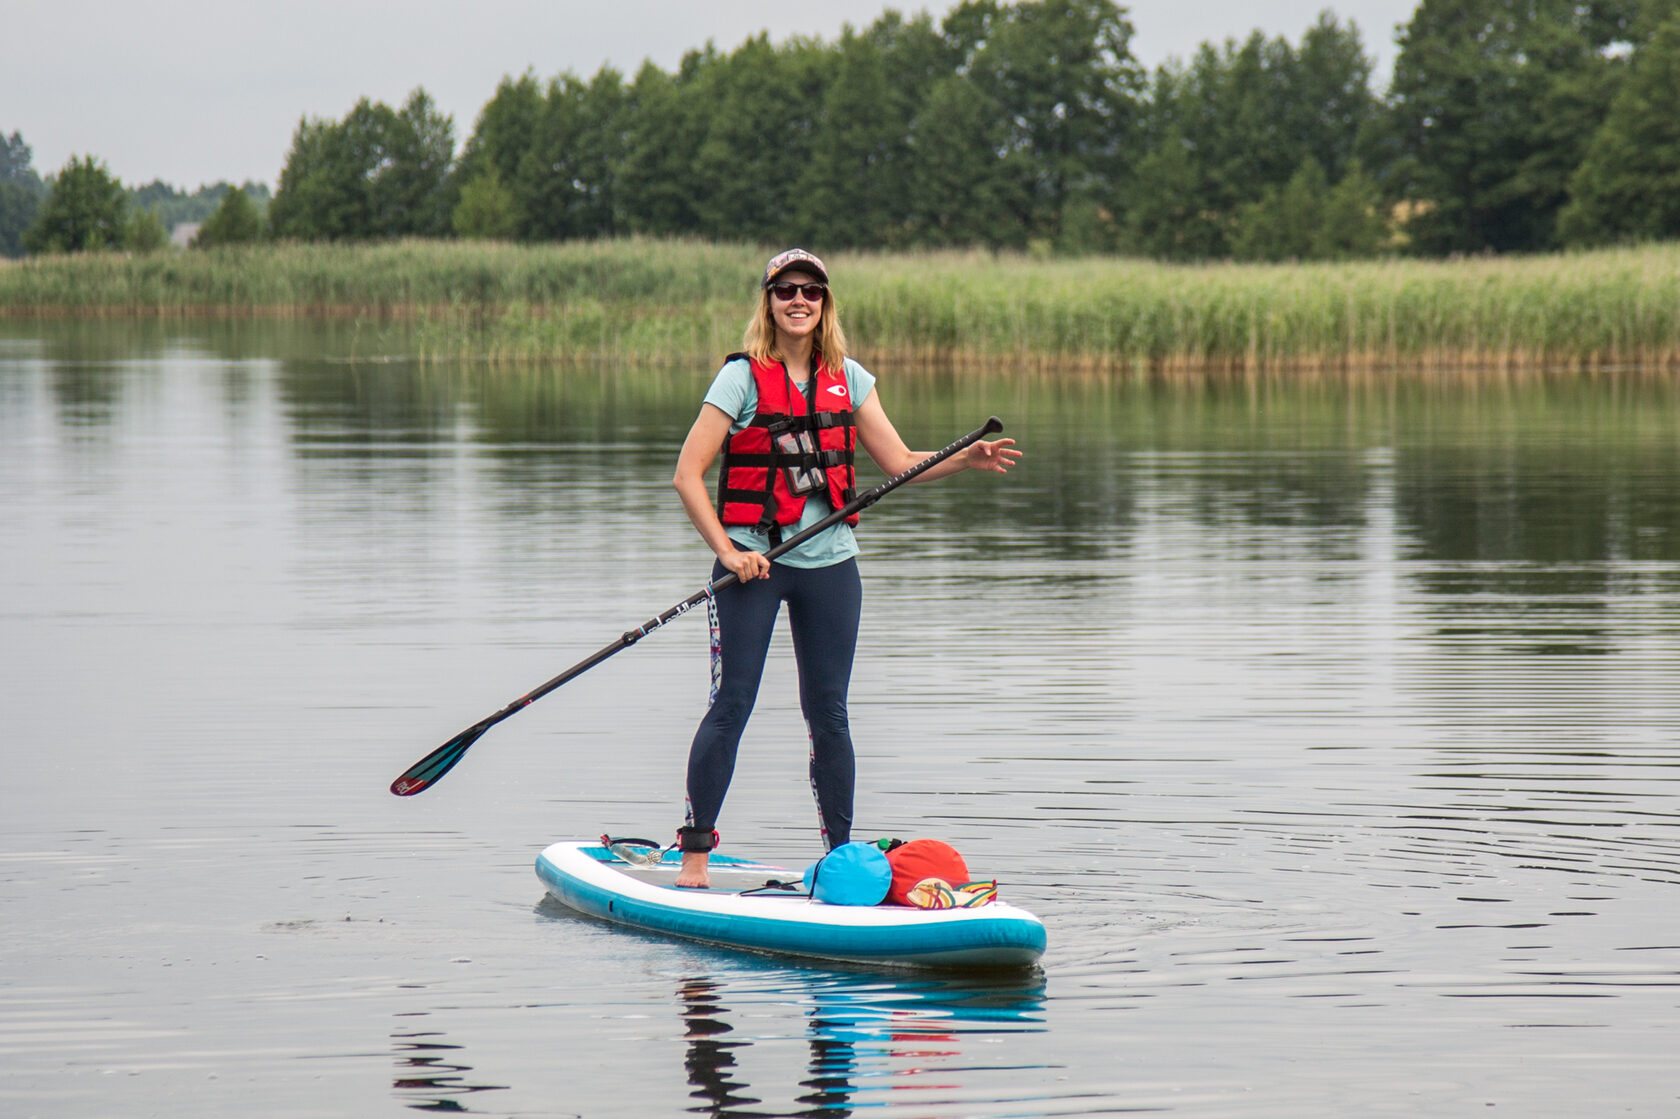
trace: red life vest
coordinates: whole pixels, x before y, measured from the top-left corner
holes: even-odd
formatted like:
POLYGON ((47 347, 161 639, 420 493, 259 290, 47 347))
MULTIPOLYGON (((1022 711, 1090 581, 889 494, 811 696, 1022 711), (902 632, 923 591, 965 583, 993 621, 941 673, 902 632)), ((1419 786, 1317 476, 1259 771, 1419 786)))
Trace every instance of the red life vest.
MULTIPOLYGON (((807 495, 793 492, 787 474, 823 469, 829 502, 837 511, 856 498, 854 459, 856 437, 849 387, 845 374, 820 363, 815 373, 814 411, 782 363, 749 359, 758 397, 755 415, 745 428, 724 440, 716 509, 723 525, 748 525, 769 535, 773 546, 780 542, 780 528, 800 521, 807 495), (788 451, 789 445, 799 443, 801 434, 810 451, 788 451)), ((856 524, 859 516, 852 514, 845 523, 856 524)), ((748 355, 732 353, 725 362, 748 355)))

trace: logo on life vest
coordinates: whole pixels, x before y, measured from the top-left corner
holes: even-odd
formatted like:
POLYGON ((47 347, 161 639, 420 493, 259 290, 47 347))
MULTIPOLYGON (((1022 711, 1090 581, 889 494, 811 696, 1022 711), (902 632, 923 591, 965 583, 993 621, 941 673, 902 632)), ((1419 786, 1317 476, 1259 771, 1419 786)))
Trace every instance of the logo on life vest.
POLYGON ((848 395, 848 386, 840 384, 833 384, 826 390, 830 393, 839 396, 844 396, 848 395))

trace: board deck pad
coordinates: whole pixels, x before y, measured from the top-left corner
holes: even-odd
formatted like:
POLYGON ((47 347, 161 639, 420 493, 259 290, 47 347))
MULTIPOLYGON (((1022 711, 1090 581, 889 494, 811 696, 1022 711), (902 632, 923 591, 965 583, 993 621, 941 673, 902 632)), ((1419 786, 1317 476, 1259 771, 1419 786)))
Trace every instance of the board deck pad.
POLYGON ((659 863, 641 868, 618 857, 597 841, 568 841, 551 845, 537 857, 536 872, 556 900, 578 912, 642 930, 753 951, 884 966, 977 969, 1022 968, 1036 963, 1047 945, 1044 927, 1035 915, 1004 902, 973 908, 924 910, 901 906, 840 906, 812 900, 803 893, 772 890, 754 893, 771 881, 786 882, 799 877, 799 872, 749 859, 714 853, 709 863, 710 889, 679 888, 674 885, 681 854, 668 851, 659 863))

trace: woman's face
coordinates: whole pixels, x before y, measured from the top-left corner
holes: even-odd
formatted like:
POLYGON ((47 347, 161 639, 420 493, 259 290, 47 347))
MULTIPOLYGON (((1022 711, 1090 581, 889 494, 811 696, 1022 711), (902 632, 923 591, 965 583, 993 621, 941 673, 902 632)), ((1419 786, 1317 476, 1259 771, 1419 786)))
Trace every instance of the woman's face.
POLYGON ((796 290, 790 300, 783 300, 775 292, 775 288, 783 284, 802 285, 818 282, 812 274, 795 269, 791 269, 777 276, 769 294, 773 320, 780 335, 785 338, 799 338, 810 337, 817 331, 821 318, 823 299, 820 294, 814 301, 808 299, 802 290, 796 290))

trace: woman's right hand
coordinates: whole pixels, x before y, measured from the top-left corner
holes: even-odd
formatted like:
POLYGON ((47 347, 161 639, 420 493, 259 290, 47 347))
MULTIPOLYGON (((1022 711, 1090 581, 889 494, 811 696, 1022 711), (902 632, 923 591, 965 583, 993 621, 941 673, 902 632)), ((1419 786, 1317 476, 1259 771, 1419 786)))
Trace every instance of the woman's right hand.
POLYGON ((735 550, 719 557, 721 563, 743 583, 751 581, 756 578, 768 576, 770 569, 770 561, 759 552, 735 550))

